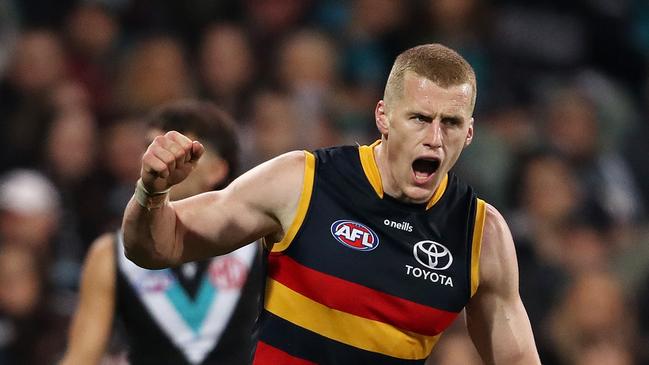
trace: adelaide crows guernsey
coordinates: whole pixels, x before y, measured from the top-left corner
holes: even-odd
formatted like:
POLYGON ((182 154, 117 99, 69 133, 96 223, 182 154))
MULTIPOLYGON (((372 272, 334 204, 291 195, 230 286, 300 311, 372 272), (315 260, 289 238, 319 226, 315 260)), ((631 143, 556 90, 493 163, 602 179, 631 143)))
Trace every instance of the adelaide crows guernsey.
POLYGON ((408 204, 383 194, 380 176, 374 157, 373 148, 378 142, 370 146, 345 146, 318 150, 313 154, 306 152, 305 179, 296 217, 283 239, 273 245, 268 257, 268 271, 264 307, 259 323, 259 335, 253 364, 423 364, 443 331, 452 323, 477 289, 479 256, 485 213, 485 203, 476 196, 472 189, 452 174, 446 176, 428 204, 408 204))

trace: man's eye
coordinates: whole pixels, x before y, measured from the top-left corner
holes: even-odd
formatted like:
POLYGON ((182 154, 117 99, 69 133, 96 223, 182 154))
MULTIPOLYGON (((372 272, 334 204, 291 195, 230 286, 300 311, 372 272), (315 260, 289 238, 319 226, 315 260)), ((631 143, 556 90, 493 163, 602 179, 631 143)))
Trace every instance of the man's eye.
POLYGON ((430 121, 430 118, 428 118, 424 116, 420 115, 417 115, 413 117, 417 122, 422 123, 426 123, 430 121))
POLYGON ((460 120, 456 118, 443 118, 442 121, 443 124, 449 125, 456 126, 460 124, 460 120))

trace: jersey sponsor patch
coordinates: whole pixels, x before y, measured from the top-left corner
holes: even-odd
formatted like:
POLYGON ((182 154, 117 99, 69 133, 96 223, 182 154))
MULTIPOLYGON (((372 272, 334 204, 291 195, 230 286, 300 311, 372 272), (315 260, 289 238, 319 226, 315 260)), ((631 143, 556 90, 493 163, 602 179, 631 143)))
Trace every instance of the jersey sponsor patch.
POLYGON ((413 248, 413 253, 416 260, 422 265, 433 270, 446 270, 451 266, 453 259, 450 250, 441 244, 430 240, 425 240, 416 243, 413 248))
POLYGON ((379 241, 378 235, 368 227, 360 223, 349 220, 336 220, 331 226, 331 233, 336 240, 345 246, 360 251, 370 251, 378 247, 379 241))
POLYGON ((431 282, 435 284, 439 284, 450 287, 454 287, 453 278, 446 274, 439 273, 439 271, 443 271, 449 268, 453 262, 453 257, 449 249, 443 245, 437 242, 429 240, 424 240, 416 243, 413 247, 413 253, 414 257, 418 263, 426 268, 415 267, 411 265, 405 265, 406 271, 406 275, 431 282))

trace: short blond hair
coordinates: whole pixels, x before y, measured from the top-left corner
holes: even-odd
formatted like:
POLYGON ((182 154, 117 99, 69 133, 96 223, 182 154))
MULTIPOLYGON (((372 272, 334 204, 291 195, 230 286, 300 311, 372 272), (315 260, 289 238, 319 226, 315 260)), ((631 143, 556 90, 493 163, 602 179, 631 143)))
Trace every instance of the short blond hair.
POLYGON ((432 81, 439 86, 445 88, 462 84, 467 83, 471 85, 473 92, 471 102, 472 108, 474 107, 477 93, 475 72, 469 63, 457 52, 441 44, 424 44, 406 50, 397 56, 388 78, 384 92, 384 100, 387 105, 402 96, 403 92, 403 82, 406 72, 411 71, 432 81))

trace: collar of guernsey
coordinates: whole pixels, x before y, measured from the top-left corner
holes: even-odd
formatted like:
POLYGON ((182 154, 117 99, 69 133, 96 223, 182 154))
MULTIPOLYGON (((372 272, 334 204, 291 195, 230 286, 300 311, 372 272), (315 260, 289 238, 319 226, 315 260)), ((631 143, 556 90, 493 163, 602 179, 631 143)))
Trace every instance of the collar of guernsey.
MULTIPOLYGON (((381 178, 374 154, 374 148, 380 144, 382 140, 378 140, 368 146, 368 145, 359 146, 359 154, 362 167, 367 178, 377 195, 382 199, 384 195, 381 178)), ((443 195, 447 187, 448 181, 448 174, 445 175, 426 206, 426 209, 429 209, 439 201, 443 195)))

